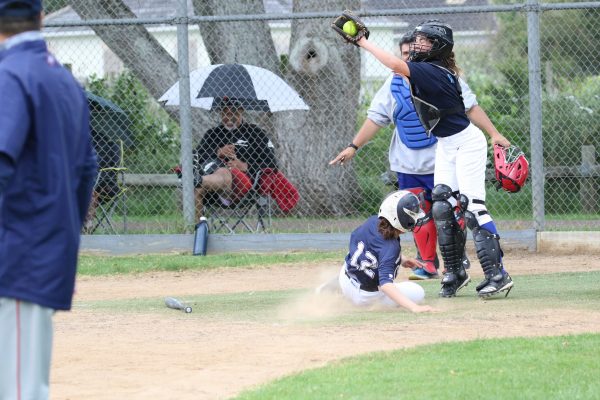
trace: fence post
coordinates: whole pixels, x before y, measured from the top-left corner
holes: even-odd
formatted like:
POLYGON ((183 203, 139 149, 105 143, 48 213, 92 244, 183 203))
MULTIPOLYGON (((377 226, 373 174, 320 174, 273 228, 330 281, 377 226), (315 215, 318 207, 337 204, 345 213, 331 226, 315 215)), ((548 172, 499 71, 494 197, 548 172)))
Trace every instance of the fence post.
POLYGON ((543 231, 545 223, 544 194, 544 176, 543 153, 542 126, 542 93, 541 72, 540 49, 540 6, 538 0, 527 0, 527 17, 528 51, 529 91, 530 126, 531 158, 532 196, 534 227, 535 231, 543 231))
POLYGON ((178 11, 177 34, 179 89, 179 110, 181 134, 181 151, 180 149, 183 177, 182 181, 183 187, 183 214, 186 231, 191 230, 195 222, 195 203, 193 177, 192 150, 191 107, 190 88, 189 65, 188 30, 188 19, 187 0, 178 0, 178 11))
POLYGON ((591 172, 595 164, 595 147, 592 145, 584 145, 581 149, 581 154, 582 158, 581 167, 580 194, 580 199, 583 213, 597 213, 599 209, 598 204, 598 194, 597 187, 595 183, 595 177, 591 172))

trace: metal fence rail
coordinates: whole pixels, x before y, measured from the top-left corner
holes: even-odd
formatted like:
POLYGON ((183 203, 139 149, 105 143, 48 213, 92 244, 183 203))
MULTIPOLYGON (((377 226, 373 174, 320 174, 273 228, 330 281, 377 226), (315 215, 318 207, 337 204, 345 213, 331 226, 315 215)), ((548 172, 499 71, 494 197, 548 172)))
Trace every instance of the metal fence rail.
MULTIPOLYGON (((454 7, 438 1, 406 2, 399 9, 397 1, 327 1, 278 1, 222 2, 214 0, 115 0, 108 2, 77 0, 60 9, 49 0, 44 32, 50 48, 92 94, 108 99, 120 109, 113 121, 104 114, 93 114, 96 148, 104 162, 126 168, 121 184, 127 188, 124 206, 115 208, 114 213, 118 233, 182 233, 190 230, 200 213, 194 187, 194 160, 208 131, 221 123, 219 112, 197 104, 200 70, 216 64, 237 63, 262 67, 280 78, 305 101, 310 110, 292 109, 292 99, 275 92, 284 111, 254 111, 247 104, 244 119, 260 128, 273 146, 277 166, 300 196, 296 204, 273 201, 271 233, 348 232, 377 209, 381 200, 392 188, 379 178, 389 169, 388 149, 394 126, 386 127, 344 168, 327 164, 351 140, 366 117, 371 100, 390 72, 364 51, 343 43, 328 26, 344 7, 356 10, 372 31, 370 39, 382 47, 397 52, 399 38, 423 19, 438 18, 449 22, 455 31, 455 50, 463 75, 499 131, 525 151, 532 165, 529 184, 518 194, 497 192, 489 181, 487 204, 501 229, 570 230, 600 230, 598 156, 600 145, 600 23, 600 2, 543 3, 533 0, 516 3, 468 1, 454 7), (181 101, 177 107, 157 101, 178 81, 181 101), (183 171, 182 180, 174 172, 178 167, 183 171)), ((233 80, 229 84, 241 86, 242 80, 233 80)), ((271 82, 261 83, 268 90, 271 82)))

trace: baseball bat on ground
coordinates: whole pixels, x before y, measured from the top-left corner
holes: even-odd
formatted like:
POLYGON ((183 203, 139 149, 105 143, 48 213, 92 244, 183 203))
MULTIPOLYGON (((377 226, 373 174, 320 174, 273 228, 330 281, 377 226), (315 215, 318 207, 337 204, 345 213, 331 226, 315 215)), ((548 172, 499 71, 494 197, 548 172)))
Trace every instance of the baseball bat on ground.
POLYGON ((166 297, 165 300, 165 305, 170 308, 180 310, 185 312, 186 313, 191 313, 192 311, 192 307, 184 305, 181 301, 175 298, 171 297, 166 297))

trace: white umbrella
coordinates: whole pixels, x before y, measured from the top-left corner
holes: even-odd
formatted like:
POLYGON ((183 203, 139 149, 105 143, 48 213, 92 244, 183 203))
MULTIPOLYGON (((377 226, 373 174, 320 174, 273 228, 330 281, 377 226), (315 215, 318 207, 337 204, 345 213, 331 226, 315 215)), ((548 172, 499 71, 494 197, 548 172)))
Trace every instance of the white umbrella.
MULTIPOLYGON (((246 110, 275 112, 289 110, 309 110, 309 106, 303 101, 299 94, 282 79, 271 71, 256 66, 241 64, 218 64, 196 69, 190 73, 191 106, 208 110, 216 108, 221 100, 225 98, 237 100, 246 110)), ((179 83, 177 82, 158 100, 168 106, 179 106, 179 83)))

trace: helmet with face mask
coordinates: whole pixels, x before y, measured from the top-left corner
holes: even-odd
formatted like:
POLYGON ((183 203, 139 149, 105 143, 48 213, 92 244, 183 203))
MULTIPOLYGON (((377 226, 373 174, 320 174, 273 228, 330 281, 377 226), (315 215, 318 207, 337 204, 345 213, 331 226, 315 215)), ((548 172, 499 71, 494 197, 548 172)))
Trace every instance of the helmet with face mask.
POLYGON ((416 27, 413 33, 413 36, 424 36, 433 43, 430 49, 426 51, 421 51, 420 46, 415 43, 411 44, 410 61, 417 62, 443 59, 451 55, 453 47, 453 34, 452 29, 449 25, 438 20, 429 20, 422 23, 416 27))
POLYGON ((496 181, 496 188, 501 189, 513 193, 518 192, 524 185, 527 179, 529 170, 529 164, 523 152, 517 147, 513 145, 505 148, 497 144, 494 147, 494 160, 496 181))

